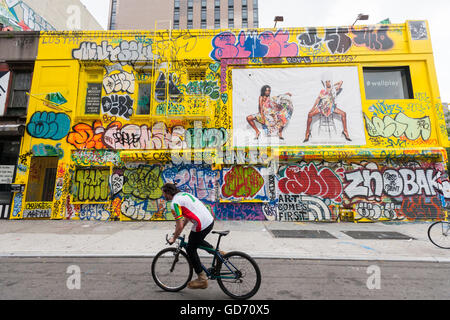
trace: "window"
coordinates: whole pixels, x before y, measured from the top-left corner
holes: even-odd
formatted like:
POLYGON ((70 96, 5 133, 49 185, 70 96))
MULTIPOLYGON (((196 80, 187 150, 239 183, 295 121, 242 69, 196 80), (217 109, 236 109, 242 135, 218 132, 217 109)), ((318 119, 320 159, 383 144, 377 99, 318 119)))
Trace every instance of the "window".
POLYGON ((206 7, 202 7, 201 10, 201 19, 206 21, 207 17, 207 12, 206 7))
POLYGON ((12 77, 12 83, 10 91, 10 99, 8 107, 5 115, 12 116, 26 116, 27 110, 29 99, 28 94, 31 88, 32 71, 14 71, 12 77))
POLYGON ((53 201, 53 196, 55 187, 57 168, 58 161, 58 157, 32 157, 30 165, 30 173, 28 181, 26 198, 26 202, 46 202, 53 201))
POLYGON ((111 11, 110 24, 109 29, 111 30, 115 30, 116 26, 117 8, 117 0, 112 0, 111 3, 111 11))
POLYGON ((220 0, 216 0, 215 2, 214 13, 215 24, 215 28, 220 28, 220 0))
POLYGON ((193 0, 188 0, 187 15, 187 27, 188 29, 192 29, 193 27, 193 0))
POLYGON ((138 90, 138 104, 136 112, 136 115, 149 115, 150 113, 150 106, 151 88, 151 84, 149 83, 139 83, 138 90))
POLYGON ((253 0, 253 22, 254 20, 253 26, 254 28, 258 28, 259 21, 258 20, 258 0, 253 0))
POLYGON ((247 19, 248 17, 248 12, 247 7, 242 7, 242 15, 243 19, 247 19))
POLYGON ((188 76, 188 80, 190 81, 201 80, 205 80, 206 74, 206 69, 204 68, 189 68, 188 70, 187 68, 188 76))
POLYGON ((366 99, 370 100, 389 99, 413 99, 413 93, 410 72, 409 67, 364 67, 363 70, 366 99))

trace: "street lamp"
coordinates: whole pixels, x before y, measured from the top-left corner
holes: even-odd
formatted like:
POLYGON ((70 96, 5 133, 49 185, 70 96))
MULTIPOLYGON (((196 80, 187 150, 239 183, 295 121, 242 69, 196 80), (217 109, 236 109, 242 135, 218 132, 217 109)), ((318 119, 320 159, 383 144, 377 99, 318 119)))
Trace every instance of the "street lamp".
POLYGON ((357 21, 362 20, 367 20, 369 19, 369 15, 362 14, 358 14, 358 15, 355 21, 352 25, 353 27, 357 21))
POLYGON ((282 22, 284 21, 284 17, 282 16, 275 16, 274 22, 275 22, 274 28, 276 28, 277 21, 278 22, 282 22))

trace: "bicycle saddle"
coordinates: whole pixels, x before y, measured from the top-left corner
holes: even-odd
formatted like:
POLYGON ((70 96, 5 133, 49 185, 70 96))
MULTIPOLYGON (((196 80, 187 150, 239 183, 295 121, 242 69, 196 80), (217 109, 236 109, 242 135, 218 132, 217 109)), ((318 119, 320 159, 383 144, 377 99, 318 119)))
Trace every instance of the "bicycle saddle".
POLYGON ((212 231, 213 234, 218 234, 224 236, 228 235, 230 231, 228 230, 226 231, 212 231))

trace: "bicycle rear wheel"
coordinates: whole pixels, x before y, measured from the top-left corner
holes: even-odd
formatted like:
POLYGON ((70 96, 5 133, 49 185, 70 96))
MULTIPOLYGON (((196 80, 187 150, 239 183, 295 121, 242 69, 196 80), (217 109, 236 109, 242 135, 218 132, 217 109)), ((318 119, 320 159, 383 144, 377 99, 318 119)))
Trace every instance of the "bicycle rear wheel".
POLYGON ((193 267, 187 255, 184 251, 180 251, 177 253, 177 248, 167 248, 162 250, 154 257, 151 268, 152 277, 157 285, 165 291, 176 292, 185 288, 187 284, 191 279, 193 274, 193 267))
POLYGON ((438 247, 445 249, 450 249, 450 222, 443 221, 439 221, 430 225, 429 229, 428 230, 428 236, 431 242, 438 247))
POLYGON ((259 289, 261 282, 261 273, 256 261, 248 255, 242 252, 234 251, 236 252, 231 252, 224 255, 225 262, 223 264, 220 260, 217 265, 218 275, 219 275, 217 279, 219 285, 225 294, 235 299, 247 299, 256 294, 259 289))

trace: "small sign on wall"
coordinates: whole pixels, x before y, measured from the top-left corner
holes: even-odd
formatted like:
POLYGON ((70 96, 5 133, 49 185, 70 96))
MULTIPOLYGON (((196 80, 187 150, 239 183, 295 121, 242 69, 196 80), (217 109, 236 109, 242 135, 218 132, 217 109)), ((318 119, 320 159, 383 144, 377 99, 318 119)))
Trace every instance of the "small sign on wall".
POLYGON ((88 85, 85 104, 85 114, 99 114, 100 112, 101 99, 102 91, 102 84, 100 83, 88 83, 88 85))
POLYGON ((11 184, 13 180, 14 175, 15 167, 14 165, 0 165, 0 184, 11 184))

